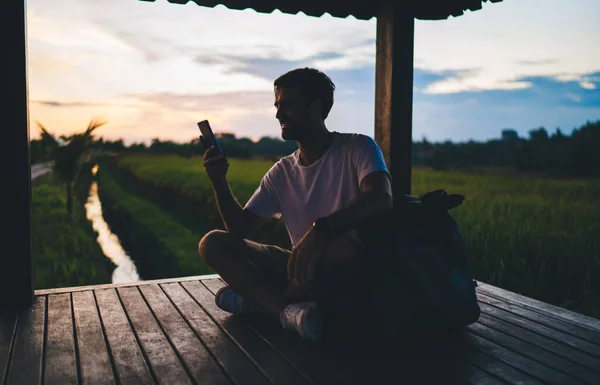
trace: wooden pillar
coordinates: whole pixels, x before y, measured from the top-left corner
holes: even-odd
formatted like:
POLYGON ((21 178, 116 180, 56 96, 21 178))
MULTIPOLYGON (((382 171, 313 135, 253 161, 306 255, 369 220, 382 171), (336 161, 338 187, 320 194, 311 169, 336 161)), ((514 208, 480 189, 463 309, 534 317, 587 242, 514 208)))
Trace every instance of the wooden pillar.
POLYGON ((2 119, 2 162, 0 166, 2 185, 0 246, 0 311, 12 307, 28 307, 33 301, 33 288, 31 250, 30 211, 30 179, 31 175, 30 166, 26 53, 26 2, 19 0, 4 1, 0 6, 0 16, 4 81, 0 88, 2 119))
POLYGON ((392 175, 392 185, 394 196, 398 197, 410 193, 411 185, 412 127, 414 20, 412 13, 403 2, 389 0, 380 2, 377 18, 375 117, 375 139, 382 150, 388 167, 392 175))

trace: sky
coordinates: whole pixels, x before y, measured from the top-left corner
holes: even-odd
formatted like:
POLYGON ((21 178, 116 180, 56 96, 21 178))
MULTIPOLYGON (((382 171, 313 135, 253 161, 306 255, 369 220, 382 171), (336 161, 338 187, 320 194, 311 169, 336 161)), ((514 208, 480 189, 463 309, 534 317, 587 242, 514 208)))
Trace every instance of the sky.
MULTIPOLYGON (((94 117, 108 122, 96 134, 112 140, 122 138, 126 143, 149 142, 154 138, 186 142, 198 136, 196 122, 208 118, 214 130, 256 139, 263 136, 280 137, 280 130, 273 105, 273 80, 289 70, 300 67, 315 67, 329 75, 336 85, 334 105, 325 125, 332 131, 374 134, 374 108, 376 19, 367 20, 283 14, 276 10, 271 14, 198 6, 192 2, 185 5, 131 0, 27 0, 28 63, 30 138, 39 138, 38 122, 57 135, 83 131, 94 117)), ((486 140, 499 137, 502 130, 510 127, 526 138, 530 130, 543 126, 552 133, 559 127, 566 135, 586 122, 600 119, 600 0, 505 0, 499 3, 484 3, 482 10, 439 21, 415 21, 413 135, 414 140, 445 141, 486 140)))

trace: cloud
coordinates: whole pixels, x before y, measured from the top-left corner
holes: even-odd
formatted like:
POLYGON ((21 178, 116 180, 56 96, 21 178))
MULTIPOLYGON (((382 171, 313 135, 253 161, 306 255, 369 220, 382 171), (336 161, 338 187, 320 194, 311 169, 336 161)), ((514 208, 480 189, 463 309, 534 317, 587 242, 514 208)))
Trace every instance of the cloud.
MULTIPOLYGON (((600 119, 600 91, 592 80, 593 87, 582 88, 578 78, 564 81, 558 80, 556 76, 531 76, 517 77, 515 81, 530 84, 527 88, 520 89, 467 91, 442 94, 430 94, 417 89, 426 89, 429 82, 437 82, 441 73, 435 72, 417 71, 415 75, 415 86, 413 116, 413 132, 416 139, 424 135, 433 140, 451 139, 456 140, 483 140, 499 136, 501 129, 508 127, 514 128, 523 136, 532 128, 542 126, 552 129, 559 126, 566 132, 570 129, 578 126, 589 120, 600 119)), ((600 73, 583 74, 581 78, 596 79, 600 73)))
POLYGON ((273 110, 273 92, 230 92, 207 95, 195 94, 179 94, 162 92, 164 93, 130 95, 126 95, 142 102, 150 103, 153 106, 157 106, 175 111, 217 111, 234 105, 236 109, 253 110, 261 110, 267 108, 273 110))
POLYGON ((34 101, 30 101, 30 103, 43 105, 53 107, 76 107, 80 106, 89 105, 84 103, 78 102, 69 102, 49 101, 44 101, 32 100, 34 101))
POLYGON ((80 102, 82 101, 74 102, 66 102, 54 100, 29 100, 29 103, 43 106, 61 108, 84 107, 99 107, 103 108, 108 107, 131 107, 135 108, 139 107, 139 105, 119 103, 97 102, 80 102))
POLYGON ((549 59, 529 60, 519 60, 518 59, 517 64, 526 65, 533 65, 537 66, 542 65, 548 65, 557 63, 560 61, 556 58, 551 58, 549 59))
POLYGON ((273 106, 273 91, 267 92, 234 92, 218 93, 209 95, 193 94, 160 93, 150 94, 126 95, 145 105, 144 109, 140 112, 135 125, 143 126, 152 131, 157 132, 168 123, 171 128, 165 133, 179 140, 187 140, 195 135, 197 130, 195 123, 201 120, 208 119, 215 130, 219 132, 234 132, 241 136, 256 138, 265 135, 279 135, 279 126, 275 118, 275 110, 273 106))
POLYGON ((589 81, 582 81, 580 82, 579 83, 580 87, 586 89, 592 90, 596 88, 596 86, 593 82, 589 81))
MULTIPOLYGON (((193 60, 198 64, 206 66, 215 66, 222 67, 226 73, 233 74, 247 74, 271 81, 272 81, 284 73, 293 69, 301 67, 312 67, 325 70, 329 67, 331 68, 327 73, 338 70, 340 65, 346 70, 352 71, 364 66, 360 63, 361 58, 344 51, 342 47, 340 51, 324 51, 296 59, 285 58, 281 54, 269 53, 259 56, 251 54, 229 54, 205 55, 198 55, 193 60)), ((361 43, 353 48, 363 47, 361 43)))
MULTIPOLYGON (((517 78, 513 81, 520 83, 528 84, 528 87, 521 89, 493 90, 476 90, 445 94, 432 94, 425 92, 416 92, 415 99, 420 100, 436 101, 440 103, 473 100, 477 100, 481 103, 507 104, 522 103, 531 103, 541 107, 571 106, 574 101, 580 107, 588 107, 595 108, 600 107, 600 90, 596 88, 595 83, 591 82, 585 87, 581 86, 579 79, 564 81, 557 80, 555 76, 526 76, 517 78)), ((437 74, 427 75, 414 80, 435 79, 437 74)), ((585 79, 597 77, 600 72, 582 75, 585 79)))
POLYGON ((433 78, 437 78, 437 80, 429 83, 423 90, 424 93, 435 94, 449 94, 472 91, 497 90, 507 90, 524 89, 532 86, 528 82, 510 78, 498 79, 486 82, 481 80, 484 69, 465 69, 438 71, 430 73, 424 76, 429 76, 433 78))

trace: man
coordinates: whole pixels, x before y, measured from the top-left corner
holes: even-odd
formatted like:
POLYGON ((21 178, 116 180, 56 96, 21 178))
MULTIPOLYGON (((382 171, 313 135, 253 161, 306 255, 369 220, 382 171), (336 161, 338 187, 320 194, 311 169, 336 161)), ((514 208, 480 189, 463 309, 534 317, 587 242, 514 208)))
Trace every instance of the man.
POLYGON ((278 317, 284 328, 294 330, 304 338, 312 340, 321 340, 323 329, 323 313, 315 300, 324 297, 349 297, 361 265, 369 263, 363 249, 359 234, 353 229, 365 220, 392 207, 392 195, 390 178, 380 149, 372 139, 365 135, 330 132, 324 123, 333 104, 334 84, 328 76, 316 69, 300 68, 281 75, 274 83, 275 105, 283 139, 298 141, 298 150, 280 160, 266 173, 254 194, 243 208, 234 197, 226 180, 228 161, 213 148, 208 148, 204 156, 204 167, 212 182, 218 207, 227 231, 212 230, 200 241, 199 252, 204 261, 220 274, 228 285, 218 292, 214 300, 221 309, 233 313, 267 312, 278 317), (291 239, 292 250, 288 251, 276 246, 259 244, 246 239, 249 230, 256 228, 267 218, 283 217, 291 239))

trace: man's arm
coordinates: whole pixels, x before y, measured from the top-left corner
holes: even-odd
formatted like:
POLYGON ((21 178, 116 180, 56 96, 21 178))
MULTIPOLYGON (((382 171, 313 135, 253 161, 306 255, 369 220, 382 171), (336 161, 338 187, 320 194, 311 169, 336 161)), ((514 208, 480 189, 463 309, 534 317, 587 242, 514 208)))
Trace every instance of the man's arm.
POLYGON ((220 215, 226 228, 229 233, 238 235, 243 238, 247 236, 250 230, 258 227, 263 224, 265 220, 252 212, 242 207, 233 194, 224 176, 220 181, 213 183, 217 205, 220 215))
POLYGON ((384 171, 377 171, 368 175, 362 180, 360 185, 361 193, 356 199, 346 206, 339 210, 331 214, 328 218, 336 232, 342 232, 353 228, 359 225, 364 221, 370 219, 376 215, 392 208, 393 204, 393 200, 391 184, 388 174, 384 171))
MULTIPOLYGON (((228 232, 239 236, 245 238, 250 230, 261 225, 263 221, 262 218, 247 210, 243 209, 233 194, 227 182, 226 175, 228 170, 229 164, 225 156, 218 151, 215 146, 212 146, 204 152, 204 167, 211 182, 214 190, 218 209, 223 222, 228 232)), ((201 135, 200 139, 204 145, 205 143, 204 139, 201 135)))
MULTIPOLYGON (((346 206, 327 217, 334 233, 340 233, 354 228, 376 215, 392 208, 393 202, 391 183, 387 173, 383 171, 375 171, 364 177, 360 184, 361 193, 356 199, 346 206)), ((311 226, 300 242, 294 248, 288 264, 288 278, 301 285, 313 280, 316 267, 316 261, 320 258, 325 246, 330 239, 328 233, 322 233, 311 226)))

